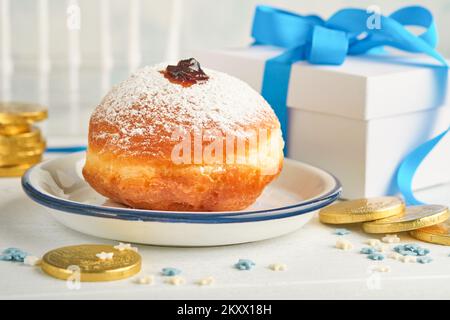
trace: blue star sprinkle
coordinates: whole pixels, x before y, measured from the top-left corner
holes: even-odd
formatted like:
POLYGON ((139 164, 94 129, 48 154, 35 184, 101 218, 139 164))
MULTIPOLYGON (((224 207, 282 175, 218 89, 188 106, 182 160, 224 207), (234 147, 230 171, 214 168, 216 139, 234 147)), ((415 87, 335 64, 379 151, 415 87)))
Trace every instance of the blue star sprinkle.
POLYGON ((25 257, 29 254, 25 252, 20 249, 16 248, 8 248, 4 250, 0 256, 0 260, 3 261, 20 262, 24 262, 25 257))
POLYGON ((423 248, 416 244, 406 244, 402 245, 399 245, 395 247, 394 246, 394 251, 404 256, 410 255, 411 256, 424 256, 431 252, 430 251, 430 250, 426 248, 423 248))
POLYGON ((342 236, 342 235, 346 235, 351 233, 348 229, 342 228, 337 228, 336 230, 335 228, 334 234, 342 236))
POLYGON ((167 267, 162 269, 161 274, 164 276, 173 276, 177 275, 181 273, 181 270, 175 268, 167 267))
POLYGON ((384 259, 384 255, 377 253, 372 253, 374 254, 369 254, 367 257, 372 260, 382 260, 384 259))
POLYGON ((373 254, 377 251, 374 248, 370 247, 363 247, 360 251, 360 253, 365 254, 373 254))
POLYGON ((418 263, 425 264, 429 263, 433 261, 433 259, 427 256, 421 256, 416 259, 416 260, 418 263))
POLYGON ((246 259, 239 259, 239 261, 235 264, 235 268, 239 270, 250 270, 256 265, 253 261, 246 259))

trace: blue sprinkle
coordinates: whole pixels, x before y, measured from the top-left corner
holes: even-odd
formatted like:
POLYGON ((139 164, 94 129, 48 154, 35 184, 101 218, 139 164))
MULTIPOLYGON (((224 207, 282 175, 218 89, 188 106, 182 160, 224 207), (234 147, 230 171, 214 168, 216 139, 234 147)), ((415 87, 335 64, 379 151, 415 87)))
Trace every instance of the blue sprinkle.
POLYGON ((424 256, 428 254, 429 252, 430 254, 430 250, 425 248, 419 248, 421 249, 417 249, 417 251, 416 251, 419 256, 424 256))
POLYGON ((419 257, 415 260, 418 262, 422 264, 426 264, 432 262, 433 260, 432 258, 424 256, 420 256, 422 257, 419 257))
POLYGON ((372 260, 382 260, 384 259, 384 255, 377 253, 372 253, 374 254, 369 254, 367 257, 372 260))
POLYGON ((22 262, 24 262, 25 257, 29 254, 25 252, 20 249, 16 248, 8 248, 4 250, 3 251, 1 256, 0 254, 0 260, 3 261, 22 262))
POLYGON ((247 259, 239 259, 239 261, 235 264, 235 268, 239 270, 249 270, 253 268, 256 264, 252 261, 247 259))
POLYGON ((339 235, 346 235, 351 233, 348 229, 342 228, 337 228, 336 230, 335 228, 334 234, 339 235))
POLYGON ((164 276, 173 276, 177 275, 181 273, 181 270, 175 268, 167 267, 162 269, 161 274, 164 276))
POLYGON ((413 256, 424 256, 431 252, 430 251, 430 250, 426 248, 423 248, 416 244, 407 244, 403 245, 399 245, 393 248, 395 249, 393 250, 404 256, 408 255, 413 256))
POLYGON ((400 250, 397 252, 404 256, 417 256, 417 253, 414 251, 402 250, 400 250))
POLYGON ((12 256, 10 255, 0 255, 0 260, 3 261, 10 261, 12 260, 12 256))
POLYGON ((369 247, 363 247, 360 251, 360 253, 365 254, 372 254, 376 252, 377 251, 373 248, 369 247))

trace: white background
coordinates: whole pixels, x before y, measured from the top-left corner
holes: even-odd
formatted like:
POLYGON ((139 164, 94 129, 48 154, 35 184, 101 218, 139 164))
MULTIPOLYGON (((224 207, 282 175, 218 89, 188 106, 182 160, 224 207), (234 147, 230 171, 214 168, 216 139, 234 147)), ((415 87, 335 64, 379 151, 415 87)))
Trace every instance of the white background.
MULTIPOLYGON (((70 3, 78 3, 81 11, 80 47, 82 65, 98 64, 102 59, 102 17, 100 13, 101 8, 109 8, 109 18, 110 48, 115 64, 121 65, 129 61, 129 53, 130 32, 133 33, 133 25, 130 21, 133 6, 137 7, 137 16, 131 20, 137 23, 139 54, 141 58, 141 64, 150 64, 167 59, 171 54, 168 50, 174 49, 182 56, 188 55, 193 49, 206 48, 216 48, 247 45, 251 42, 250 31, 254 8, 258 3, 269 4, 304 14, 315 13, 327 18, 338 9, 348 6, 366 8, 371 5, 379 6, 383 14, 388 14, 396 9, 406 5, 423 5, 430 9, 434 15, 439 28, 441 41, 438 49, 446 56, 450 56, 450 1, 446 0, 411 1, 393 0, 315 0, 274 0, 270 1, 244 0, 135 0, 128 1, 117 0, 48 0, 49 40, 49 55, 55 66, 67 60, 68 43, 66 21, 67 16, 66 9, 70 3), (170 33, 174 28, 180 31, 174 36, 177 40, 175 46, 169 45, 170 33)), ((11 47, 12 57, 17 66, 33 67, 39 56, 39 7, 41 0, 0 0, 0 4, 5 1, 10 3, 11 34, 11 47)), ((0 45, 4 39, 4 25, 0 22, 0 45)))

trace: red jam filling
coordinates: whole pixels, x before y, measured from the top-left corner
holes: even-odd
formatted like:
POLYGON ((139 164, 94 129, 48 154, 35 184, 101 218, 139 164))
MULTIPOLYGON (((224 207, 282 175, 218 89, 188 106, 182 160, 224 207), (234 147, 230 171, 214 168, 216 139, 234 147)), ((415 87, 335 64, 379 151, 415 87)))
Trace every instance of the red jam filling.
POLYGON ((185 87, 188 87, 198 82, 209 80, 209 76, 204 73, 200 66, 199 62, 193 58, 184 60, 180 60, 177 65, 168 65, 165 70, 161 71, 165 78, 167 78, 170 82, 174 83, 179 84, 185 87))

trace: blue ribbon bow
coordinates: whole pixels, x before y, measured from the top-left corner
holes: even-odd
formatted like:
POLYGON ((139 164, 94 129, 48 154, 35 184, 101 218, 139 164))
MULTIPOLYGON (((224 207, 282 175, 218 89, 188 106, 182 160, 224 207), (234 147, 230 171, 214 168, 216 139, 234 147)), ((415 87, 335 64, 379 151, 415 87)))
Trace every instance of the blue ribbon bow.
MULTIPOLYGON (((435 49, 437 42, 437 33, 432 14, 425 8, 418 6, 405 7, 393 13, 388 17, 361 9, 343 9, 338 11, 327 20, 315 15, 304 16, 267 6, 257 6, 254 17, 252 31, 252 36, 255 40, 254 45, 267 45, 285 48, 284 53, 266 61, 262 86, 262 94, 273 108, 280 121, 284 138, 288 128, 286 100, 292 62, 303 60, 313 64, 324 64, 339 65, 343 63, 347 55, 354 55, 363 54, 373 49, 388 46, 414 53, 423 53, 434 58, 447 68, 447 64, 445 60, 435 49), (415 35, 408 31, 404 26, 417 26, 422 27, 426 30, 420 35, 415 35)), ((408 155, 400 165, 397 174, 397 183, 400 191, 408 204, 420 204, 412 192, 412 180, 416 170, 425 157, 450 129, 420 146, 408 155)))

